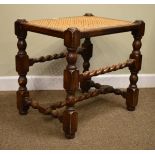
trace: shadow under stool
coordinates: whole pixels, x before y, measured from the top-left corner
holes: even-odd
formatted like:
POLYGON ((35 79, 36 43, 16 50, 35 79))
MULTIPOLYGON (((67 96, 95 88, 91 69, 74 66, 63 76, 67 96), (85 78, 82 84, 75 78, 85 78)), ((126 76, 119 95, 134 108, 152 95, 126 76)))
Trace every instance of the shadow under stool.
POLYGON ((63 128, 66 138, 74 138, 77 130, 78 118, 78 114, 75 108, 75 104, 83 100, 91 98, 101 94, 113 93, 117 95, 121 95, 126 100, 127 110, 131 111, 135 110, 138 100, 139 89, 137 87, 138 76, 137 75, 141 68, 142 56, 140 51, 141 45, 141 39, 144 34, 145 24, 143 21, 138 21, 132 22, 112 19, 95 16, 90 13, 86 13, 84 16, 68 17, 53 19, 47 19, 27 21, 23 19, 20 19, 15 22, 15 33, 18 39, 17 48, 18 46, 18 52, 16 56, 16 70, 19 75, 18 84, 19 82, 19 88, 17 92, 17 107, 20 114, 24 115, 28 113, 29 106, 46 115, 51 115, 55 118, 58 118, 63 125, 63 128), (66 96, 65 100, 55 103, 48 107, 41 106, 37 101, 32 100, 29 95, 26 85, 27 85, 27 80, 26 76, 30 68, 34 63, 49 61, 61 58, 66 58, 67 64, 66 68, 64 69, 63 80, 63 86, 66 91, 66 96), (90 64, 89 61, 92 56, 93 49, 93 45, 90 38, 93 37, 105 35, 125 32, 129 32, 129 30, 132 34, 134 39, 133 44, 133 50, 129 57, 129 59, 122 63, 121 63, 107 67, 101 67, 100 69, 94 70, 89 71, 90 64), (60 38, 64 39, 64 44, 67 48, 67 52, 51 55, 43 56, 39 58, 29 58, 26 52, 26 41, 25 41, 28 31, 42 34, 60 38), (125 90, 116 89, 111 86, 107 85, 102 85, 91 80, 91 77, 96 76, 121 69, 126 68, 124 67, 128 67, 131 73, 130 78, 130 82, 129 87, 125 90), (76 66, 77 58, 78 54, 81 55, 84 61, 83 64, 83 71, 81 74, 76 66), (75 96, 76 91, 80 86, 81 92, 82 92, 80 96, 75 96), (85 39, 82 45, 80 47, 80 39, 85 39), (62 108, 66 110, 61 111, 62 108))

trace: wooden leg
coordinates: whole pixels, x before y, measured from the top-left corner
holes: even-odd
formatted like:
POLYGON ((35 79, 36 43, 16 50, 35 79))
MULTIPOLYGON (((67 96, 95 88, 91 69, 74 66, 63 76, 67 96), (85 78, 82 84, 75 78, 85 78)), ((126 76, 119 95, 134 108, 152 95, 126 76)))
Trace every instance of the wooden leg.
POLYGON ((18 82, 19 84, 19 88, 17 92, 17 107, 19 111, 19 113, 23 115, 28 113, 29 106, 26 101, 26 100, 29 96, 29 93, 26 86, 27 82, 27 80, 26 75, 29 70, 29 58, 25 50, 26 48, 26 43, 25 39, 27 35, 27 32, 22 28, 21 23, 22 22, 24 22, 24 20, 17 20, 15 23, 15 34, 17 35, 18 41, 17 45, 18 49, 18 52, 16 56, 16 71, 18 72, 19 76, 18 82))
MULTIPOLYGON (((83 64, 83 72, 88 71, 90 66, 90 62, 89 61, 92 56, 93 47, 93 43, 92 45, 90 38, 85 38, 85 40, 83 44, 82 43, 82 47, 85 49, 81 54, 81 55, 84 61, 83 64)), ((88 91, 90 88, 90 84, 91 78, 88 78, 90 79, 80 81, 80 89, 81 87, 82 92, 88 92, 88 91)))
POLYGON ((68 138, 70 139, 75 137, 75 133, 77 130, 78 117, 78 113, 75 110, 74 104, 75 102, 75 93, 78 88, 79 84, 79 72, 76 66, 77 54, 77 49, 80 44, 80 37, 79 32, 76 28, 66 29, 65 34, 64 43, 67 48, 68 52, 66 57, 68 65, 64 71, 64 89, 66 89, 67 96, 66 97, 66 102, 67 104, 66 109, 63 114, 63 129, 65 133, 66 138, 68 138))
POLYGON ((141 68, 142 56, 140 50, 142 43, 141 44, 141 39, 144 34, 144 31, 145 25, 143 21, 137 21, 135 22, 139 22, 139 28, 133 31, 132 34, 134 38, 133 46, 133 50, 131 54, 130 53, 130 58, 133 59, 135 59, 135 63, 131 66, 130 65, 129 69, 131 73, 130 78, 130 84, 128 88, 127 89, 127 93, 126 100, 127 110, 132 111, 134 111, 137 104, 138 104, 138 100, 139 90, 137 87, 138 75, 137 75, 141 68))

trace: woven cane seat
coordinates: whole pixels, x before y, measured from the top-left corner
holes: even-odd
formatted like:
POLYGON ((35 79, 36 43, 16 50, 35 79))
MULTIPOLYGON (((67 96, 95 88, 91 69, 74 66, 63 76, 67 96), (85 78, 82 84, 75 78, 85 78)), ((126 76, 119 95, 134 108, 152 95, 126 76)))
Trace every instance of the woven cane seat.
POLYGON ((74 17, 66 17, 62 18, 46 19, 36 20, 28 21, 28 23, 26 24, 38 27, 52 29, 52 30, 65 31, 67 28, 74 27, 78 28, 81 32, 85 32, 90 30, 94 30, 102 28, 113 27, 126 26, 132 24, 132 22, 120 20, 118 20, 106 18, 94 16, 78 16, 74 17))

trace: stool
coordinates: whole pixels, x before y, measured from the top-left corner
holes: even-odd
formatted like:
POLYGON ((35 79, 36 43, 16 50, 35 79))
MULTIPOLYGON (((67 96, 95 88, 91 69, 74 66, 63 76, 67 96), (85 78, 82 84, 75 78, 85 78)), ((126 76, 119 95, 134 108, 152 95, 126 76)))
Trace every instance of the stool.
POLYGON ((29 107, 31 107, 46 115, 51 115, 55 118, 58 118, 63 125, 63 128, 66 138, 74 138, 77 130, 78 118, 78 114, 75 108, 75 104, 80 101, 94 97, 100 94, 104 94, 113 93, 117 95, 120 95, 127 100, 126 101, 127 110, 134 111, 136 106, 138 102, 138 98, 139 90, 137 87, 138 76, 137 75, 141 68, 142 56, 140 51, 141 45, 141 39, 144 34, 145 27, 145 23, 142 21, 138 21, 132 22, 112 19, 100 17, 95 16, 90 13, 87 13, 83 16, 48 19, 37 20, 27 21, 23 19, 20 19, 15 22, 15 33, 18 39, 17 48, 18 46, 18 52, 16 56, 16 70, 19 75, 18 84, 19 82, 19 88, 17 92, 17 107, 21 115, 27 114, 29 107), (66 100, 55 103, 48 107, 45 107, 30 98, 29 93, 26 86, 27 80, 26 76, 29 70, 29 67, 39 62, 43 62, 61 58, 66 58, 67 62, 67 66, 64 70, 63 82, 63 86, 66 91, 66 100), (90 39, 92 37, 105 35, 117 33, 127 32, 131 31, 134 38, 133 45, 133 50, 128 60, 122 63, 106 67, 101 67, 100 69, 94 70, 89 71, 90 64, 89 61, 92 56, 93 46, 90 39), (64 44, 67 48, 67 52, 51 55, 43 56, 39 58, 29 58, 26 52, 26 41, 27 31, 43 34, 64 39, 64 44), (114 88, 108 85, 102 85, 91 80, 91 77, 125 68, 128 67, 131 73, 130 78, 130 82, 129 86, 126 90, 122 90, 114 88), (76 64, 78 54, 81 55, 84 61, 83 64, 83 72, 80 74, 76 64), (76 91, 80 87, 82 93, 79 97, 75 95, 76 91), (85 38, 84 43, 80 47, 80 39, 85 38))

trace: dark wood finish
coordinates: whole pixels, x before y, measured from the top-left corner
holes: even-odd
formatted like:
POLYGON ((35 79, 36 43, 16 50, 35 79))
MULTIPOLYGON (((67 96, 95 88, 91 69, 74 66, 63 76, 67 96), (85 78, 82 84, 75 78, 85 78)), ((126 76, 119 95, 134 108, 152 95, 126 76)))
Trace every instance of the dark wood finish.
MULTIPOLYGON (((30 106, 35 109, 38 109, 39 112, 44 114, 53 116, 54 118, 58 118, 63 124, 63 129, 67 138, 74 138, 75 134, 77 130, 78 118, 78 114, 75 108, 74 104, 83 100, 91 98, 100 94, 104 94, 113 93, 121 96, 126 99, 126 103, 128 111, 133 111, 138 102, 138 98, 139 90, 137 87, 138 75, 137 75, 141 68, 142 56, 140 51, 141 45, 141 39, 144 34, 145 25, 143 21, 136 21, 129 25, 96 29, 89 31, 81 32, 76 28, 69 28, 64 31, 55 30, 48 28, 31 25, 30 26, 26 20, 17 20, 15 23, 15 33, 18 39, 18 52, 16 56, 16 70, 19 75, 18 84, 19 82, 19 88, 17 92, 17 107, 20 114, 27 114, 28 110, 30 106), (57 102, 46 108, 30 98, 29 93, 26 86, 27 82, 26 76, 30 66, 31 66, 35 63, 49 61, 56 59, 62 58, 66 57, 67 62, 67 66, 64 72, 64 80, 63 85, 66 92, 66 99, 63 101, 57 102), (96 70, 89 71, 90 63, 90 59, 92 56, 93 46, 89 38, 92 37, 104 35, 116 33, 127 32, 131 31, 134 38, 133 46, 133 50, 130 56, 129 60, 123 63, 119 63, 119 64, 101 68, 96 70), (67 52, 63 53, 45 56, 38 58, 29 58, 26 52, 26 41, 27 31, 39 33, 47 35, 64 39, 64 44, 67 48, 67 52), (126 91, 116 89, 111 86, 107 85, 103 85, 96 83, 91 80, 91 77, 125 68, 125 67, 129 67, 131 73, 130 80, 130 84, 126 91), (81 55, 84 61, 83 66, 83 73, 79 74, 79 71, 76 66, 77 54, 81 55), (76 91, 79 87, 79 83, 82 90, 83 94, 79 96, 75 96, 76 91), (81 38, 86 38, 80 49, 79 47, 81 38), (88 91, 93 86, 95 90, 88 91), (62 108, 65 107, 65 109, 62 108)), ((86 13, 85 16, 94 16, 90 13, 86 13)))
POLYGON ((28 105, 35 109, 38 109, 39 112, 45 115, 50 115, 55 118, 61 119, 62 117, 62 111, 63 110, 57 109, 63 107, 66 105, 61 105, 61 107, 60 106, 56 108, 53 106, 45 107, 39 104, 40 103, 31 99, 28 99, 27 102, 28 105))
MULTIPOLYGON (((62 52, 58 54, 48 55, 46 56, 42 56, 38 58, 30 58, 29 61, 29 66, 32 66, 36 63, 40 63, 53 60, 62 58, 66 57, 67 53, 68 52, 62 52)), ((85 48, 81 47, 80 46, 77 50, 77 54, 82 54, 85 50, 85 48)))
POLYGON ((80 82, 82 80, 83 82, 83 79, 89 79, 90 77, 97 76, 101 74, 109 73, 110 72, 125 68, 126 67, 128 67, 135 63, 135 59, 128 59, 128 60, 122 63, 118 63, 120 64, 105 67, 95 70, 89 71, 85 71, 85 72, 80 74, 80 82))
POLYGON ((131 73, 130 78, 130 84, 128 88, 127 89, 127 96, 126 100, 127 108, 129 111, 134 111, 137 104, 138 104, 138 100, 139 90, 137 87, 138 75, 137 75, 141 68, 142 58, 142 56, 140 50, 142 43, 141 44, 141 39, 144 34, 145 25, 143 21, 137 21, 134 23, 139 23, 139 27, 136 30, 132 31, 132 34, 134 38, 133 45, 133 50, 131 54, 130 55, 130 59, 134 59, 135 61, 135 63, 133 65, 129 66, 129 69, 131 73))
MULTIPOLYGON (((93 46, 91 42, 90 38, 85 38, 85 40, 83 44, 82 43, 82 48, 83 46, 84 50, 81 54, 82 57, 84 61, 83 64, 83 72, 88 71, 90 66, 90 62, 89 61, 92 56, 93 48, 93 46)), ((91 78, 86 78, 88 79, 84 79, 80 81, 80 87, 83 93, 84 92, 88 92, 88 90, 89 90, 91 86, 90 87, 90 82, 91 78)))
MULTIPOLYGON (((126 98, 126 92, 119 89, 116 89, 111 86, 107 85, 102 85, 98 83, 96 83, 92 81, 91 82, 91 87, 97 88, 95 90, 76 97, 74 97, 74 104, 81 101, 97 96, 101 94, 106 94, 113 93, 117 95, 121 95, 124 98, 126 98)), ((26 101, 28 105, 35 109, 38 109, 39 112, 45 115, 50 115, 55 118, 62 119, 62 111, 64 111, 65 110, 60 110, 60 108, 62 108, 66 106, 67 106, 67 100, 58 102, 57 103, 53 103, 51 106, 47 107, 43 107, 43 106, 39 104, 40 103, 29 98, 28 97, 26 101)))
POLYGON ((19 111, 20 114, 27 114, 29 107, 30 106, 26 104, 25 99, 29 97, 29 93, 26 86, 27 82, 27 80, 26 75, 29 70, 29 58, 25 50, 26 48, 26 43, 25 39, 27 35, 27 33, 23 28, 20 23, 23 22, 25 22, 25 20, 17 20, 15 23, 15 34, 17 35, 18 41, 17 45, 18 49, 18 52, 16 56, 16 71, 18 72, 19 76, 18 82, 19 84, 19 88, 17 92, 17 107, 19 111))
POLYGON ((77 102, 85 100, 99 95, 102 94, 114 93, 114 94, 123 96, 124 98, 125 96, 125 92, 122 91, 118 89, 114 89, 112 86, 106 85, 101 85, 99 89, 94 89, 96 90, 86 93, 85 93, 82 95, 75 98, 75 102, 77 102))
POLYGON ((66 89, 67 96, 66 97, 66 110, 64 111, 63 118, 63 129, 65 133, 66 138, 74 138, 75 134, 75 133, 77 130, 77 120, 78 114, 75 110, 74 106, 75 100, 75 92, 78 88, 79 84, 79 72, 76 66, 77 56, 77 50, 80 44, 80 32, 75 28, 70 28, 65 31, 64 40, 64 44, 67 48, 68 52, 66 56, 66 59, 68 64, 65 70, 64 71, 64 89, 66 89))
MULTIPOLYGON (((95 90, 76 97, 74 97, 74 104, 80 101, 88 99, 94 96, 96 96, 100 94, 104 94, 113 93, 117 95, 121 95, 124 98, 126 98, 126 92, 119 89, 116 89, 111 86, 107 85, 102 85, 98 83, 96 83, 92 81, 91 82, 91 87, 97 88, 95 90)), ((45 114, 49 114, 49 113, 53 115, 55 118, 56 116, 52 111, 57 109, 60 108, 61 108, 67 105, 67 101, 65 100, 66 101, 61 101, 54 103, 49 107, 47 108, 43 108, 46 109, 42 112, 45 114), (51 111, 48 110, 50 109, 51 111)), ((41 109, 38 107, 43 107, 36 101, 29 101, 28 104, 29 104, 35 109, 41 109)))
POLYGON ((66 55, 66 53, 63 53, 63 52, 59 54, 50 55, 44 56, 46 57, 42 56, 38 58, 30 58, 29 61, 29 66, 31 66, 35 63, 39 63, 40 61, 40 63, 53 60, 61 58, 64 58, 66 55))
POLYGON ((84 16, 95 16, 91 13, 85 13, 84 16))
POLYGON ((124 98, 126 98, 126 92, 119 89, 113 88, 112 86, 106 85, 102 85, 98 83, 95 83, 95 82, 91 80, 91 85, 90 83, 91 87, 97 88, 95 89, 100 89, 101 94, 114 93, 116 95, 120 95, 124 98))

